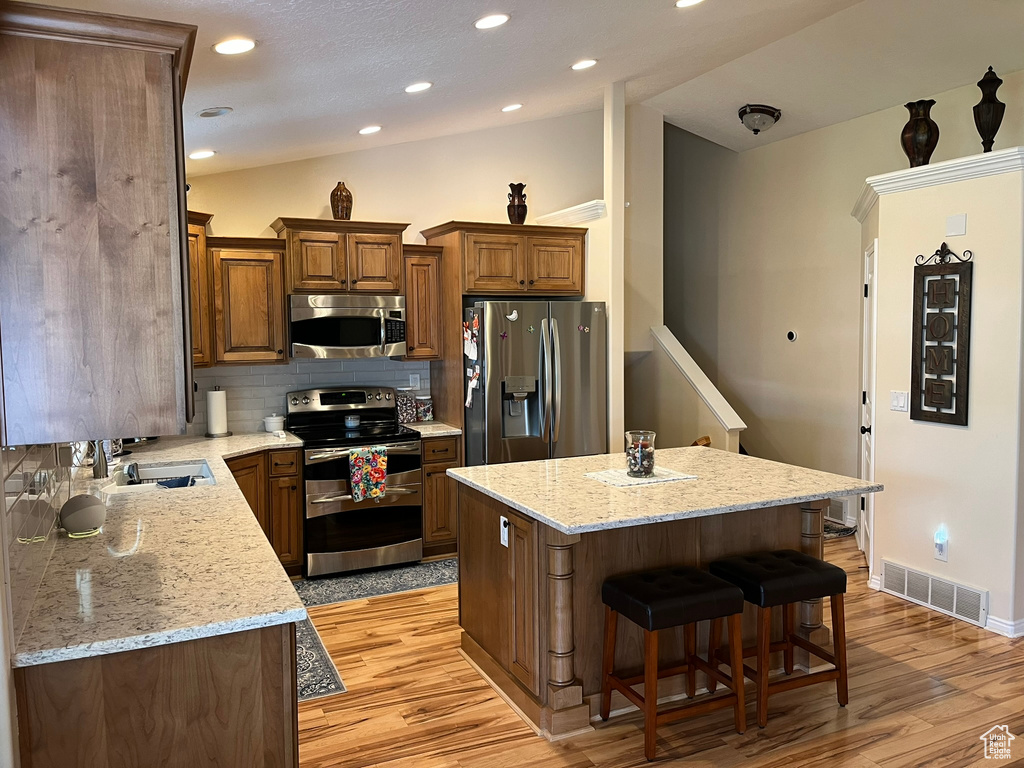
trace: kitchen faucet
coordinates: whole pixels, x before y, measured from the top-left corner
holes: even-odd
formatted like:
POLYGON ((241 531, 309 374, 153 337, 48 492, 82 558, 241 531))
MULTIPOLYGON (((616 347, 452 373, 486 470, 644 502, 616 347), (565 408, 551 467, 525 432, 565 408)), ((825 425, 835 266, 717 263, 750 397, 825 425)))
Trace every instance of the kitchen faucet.
POLYGON ((108 465, 106 455, 104 448, 104 440, 100 439, 93 441, 93 477, 97 479, 107 478, 109 476, 108 465))

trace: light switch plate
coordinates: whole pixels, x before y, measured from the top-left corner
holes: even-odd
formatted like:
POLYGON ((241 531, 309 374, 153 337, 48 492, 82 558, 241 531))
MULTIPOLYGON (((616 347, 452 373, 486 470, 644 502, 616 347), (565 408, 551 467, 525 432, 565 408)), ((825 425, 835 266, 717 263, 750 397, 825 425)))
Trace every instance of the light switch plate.
POLYGON ((500 541, 501 545, 507 548, 509 545, 509 528, 510 524, 507 518, 501 515, 499 519, 500 531, 500 541))
POLYGON ((418 390, 420 387, 420 374, 409 374, 409 386, 413 388, 418 390))
POLYGON ((890 393, 891 401, 890 410, 898 412, 909 412, 909 393, 904 391, 891 391, 890 393))
POLYGON ((946 237, 966 235, 967 227, 967 213, 953 215, 946 217, 946 237))

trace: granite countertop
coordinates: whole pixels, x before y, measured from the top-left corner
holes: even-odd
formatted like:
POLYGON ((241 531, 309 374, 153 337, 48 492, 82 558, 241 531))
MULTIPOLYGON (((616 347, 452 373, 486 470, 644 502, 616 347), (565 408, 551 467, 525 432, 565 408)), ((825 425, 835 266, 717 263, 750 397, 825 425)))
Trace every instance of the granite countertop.
MULTIPOLYGON (((215 439, 197 437, 161 438, 158 442, 132 445, 131 460, 148 463, 206 459, 217 484, 107 496, 107 518, 100 535, 72 541, 61 530, 12 658, 16 668, 162 645, 303 620, 307 614, 281 564, 223 460, 266 449, 303 446, 300 440, 287 432, 282 439, 266 432, 215 439)), ((95 481, 85 467, 75 477, 73 493, 91 492, 111 480, 95 481)))
POLYGON ((442 437, 450 437, 462 435, 462 430, 458 428, 439 421, 429 421, 427 422, 416 422, 404 425, 421 433, 421 438, 428 439, 442 437))
POLYGON ((660 449, 656 453, 656 466, 694 475, 696 479, 618 488, 593 478, 584 477, 586 473, 625 468, 625 454, 617 454, 449 469, 447 475, 563 533, 572 534, 699 517, 883 490, 883 486, 856 479, 704 447, 660 449))

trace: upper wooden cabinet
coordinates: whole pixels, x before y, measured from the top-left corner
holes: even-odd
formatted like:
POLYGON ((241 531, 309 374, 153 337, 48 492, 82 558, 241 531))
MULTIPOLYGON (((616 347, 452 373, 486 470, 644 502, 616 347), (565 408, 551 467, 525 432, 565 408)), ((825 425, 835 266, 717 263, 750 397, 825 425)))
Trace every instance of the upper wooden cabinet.
POLYGON ((270 225, 287 244, 286 283, 288 293, 321 293, 362 292, 379 294, 400 293, 402 289, 402 234, 409 224, 342 221, 317 219, 279 218, 270 225))
POLYGON ((442 248, 434 246, 404 245, 404 253, 407 350, 406 359, 430 360, 440 358, 442 354, 441 336, 442 308, 442 290, 440 273, 442 248))
MULTIPOLYGON (((563 296, 579 296, 585 293, 585 228, 549 227, 462 222, 454 221, 422 232, 429 245, 442 245, 461 266, 459 277, 463 294, 515 295, 529 293, 563 296)), ((446 270, 445 281, 453 274, 446 270)))
POLYGON ((213 344, 211 290, 211 274, 207 244, 207 224, 212 218, 211 214, 189 211, 187 216, 188 220, 188 247, 190 282, 190 304, 193 366, 197 368, 210 366, 213 362, 213 344))
POLYGON ((281 240, 256 238, 212 238, 208 239, 213 279, 214 327, 215 360, 217 364, 244 363, 276 363, 287 360, 284 279, 284 244, 281 240))
POLYGON ((139 435, 168 435, 183 432, 192 408, 188 259, 182 140, 181 100, 197 27, 18 3, 0 4, 0 337, 6 417, 0 443, 27 444, 139 435))

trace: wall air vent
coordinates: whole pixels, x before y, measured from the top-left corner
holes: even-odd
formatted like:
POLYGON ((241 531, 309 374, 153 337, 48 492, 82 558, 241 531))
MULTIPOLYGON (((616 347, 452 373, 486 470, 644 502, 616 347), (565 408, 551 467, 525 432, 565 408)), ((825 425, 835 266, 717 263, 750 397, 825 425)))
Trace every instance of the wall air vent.
POLYGON ((982 627, 986 625, 987 618, 988 592, 944 580, 882 559, 881 590, 982 627))

